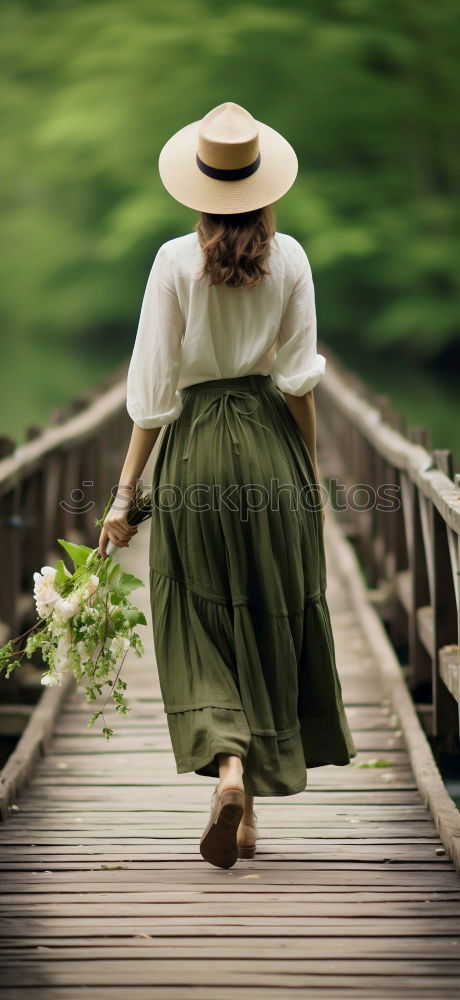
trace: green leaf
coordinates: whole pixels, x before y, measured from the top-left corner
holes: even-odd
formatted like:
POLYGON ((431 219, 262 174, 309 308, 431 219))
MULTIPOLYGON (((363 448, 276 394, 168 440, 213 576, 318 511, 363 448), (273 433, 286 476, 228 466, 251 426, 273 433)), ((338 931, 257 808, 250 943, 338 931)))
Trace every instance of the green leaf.
POLYGON ((106 557, 100 564, 97 569, 97 574, 99 578, 99 587, 101 588, 107 583, 108 572, 110 568, 110 557, 106 557))
POLYGON ((128 608, 123 611, 124 620, 132 627, 133 627, 139 624, 147 625, 144 613, 140 609, 134 608, 128 608))
POLYGON ((89 554, 93 551, 90 547, 83 545, 79 545, 62 539, 58 539, 59 544, 62 546, 71 558, 74 564, 75 568, 85 565, 89 554))
POLYGON ((54 583, 56 588, 59 589, 69 582, 70 578, 66 575, 64 561, 61 559, 57 561, 55 567, 56 571, 56 575, 54 583))
POLYGON ((120 581, 118 585, 119 590, 124 594, 129 594, 133 590, 139 587, 143 587, 145 586, 144 582, 135 576, 122 571, 120 581))
POLYGON ((362 768, 380 768, 392 766, 392 761, 384 759, 373 758, 366 761, 359 762, 351 761, 351 766, 362 768))
POLYGON ((119 580, 122 574, 122 569, 119 563, 113 561, 113 565, 109 569, 107 575, 107 580, 110 584, 111 587, 115 587, 118 589, 119 584, 119 580))
POLYGON ((96 711, 90 719, 87 724, 87 728, 93 727, 95 723, 102 713, 101 711, 96 711))
POLYGON ((0 650, 0 674, 5 672, 5 677, 8 678, 14 670, 20 663, 20 661, 14 658, 15 653, 12 640, 10 639, 0 650))

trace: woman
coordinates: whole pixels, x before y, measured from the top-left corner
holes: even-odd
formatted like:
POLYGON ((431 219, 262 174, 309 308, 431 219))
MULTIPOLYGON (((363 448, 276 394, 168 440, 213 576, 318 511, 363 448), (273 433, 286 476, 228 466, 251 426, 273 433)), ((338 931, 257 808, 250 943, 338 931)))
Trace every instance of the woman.
POLYGON ((147 283, 127 381, 127 410, 135 423, 117 494, 102 529, 99 547, 103 555, 108 540, 123 548, 137 530, 126 523, 131 491, 144 468, 160 430, 164 428, 153 475, 153 502, 149 558, 152 621, 159 678, 177 770, 220 778, 213 791, 210 818, 200 842, 201 855, 210 863, 227 869, 240 857, 254 857, 258 833, 253 796, 289 796, 306 788, 306 768, 327 764, 346 765, 356 753, 344 710, 326 596, 326 576, 313 389, 325 371, 325 358, 317 353, 314 290, 308 257, 295 238, 275 231, 271 205, 291 187, 297 174, 297 156, 285 138, 238 105, 227 101, 172 136, 160 152, 160 177, 173 198, 201 213, 192 233, 165 242, 158 250, 147 283))

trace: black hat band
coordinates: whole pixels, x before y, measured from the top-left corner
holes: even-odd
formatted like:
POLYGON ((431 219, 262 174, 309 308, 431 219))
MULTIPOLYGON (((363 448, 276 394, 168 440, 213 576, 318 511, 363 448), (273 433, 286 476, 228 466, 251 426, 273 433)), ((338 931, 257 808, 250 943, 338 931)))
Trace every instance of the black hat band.
POLYGON ((199 168, 206 175, 215 179, 229 181, 243 179, 253 174, 258 169, 261 159, 260 151, 257 158, 250 164, 241 168, 230 169, 218 168, 212 167, 202 161, 197 153, 196 156, 196 161, 199 168))

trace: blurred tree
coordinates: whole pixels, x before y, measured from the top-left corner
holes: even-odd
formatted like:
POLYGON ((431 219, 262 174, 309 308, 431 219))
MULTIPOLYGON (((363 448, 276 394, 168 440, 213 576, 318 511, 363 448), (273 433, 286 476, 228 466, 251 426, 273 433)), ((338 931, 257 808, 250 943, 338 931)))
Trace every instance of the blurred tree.
POLYGON ((160 242, 191 229, 197 214, 178 205, 163 188, 156 168, 160 148, 173 132, 225 100, 237 101, 287 136, 298 152, 300 168, 295 186, 276 206, 277 229, 291 232, 305 245, 315 276, 321 337, 338 348, 371 352, 397 349, 415 362, 431 362, 453 352, 459 343, 459 139, 455 121, 459 99, 458 46, 458 4, 452 0, 423 5, 416 0, 295 0, 252 0, 217 6, 209 0, 177 0, 167 7, 158 0, 41 0, 4 0, 1 13, 1 102, 6 140, 0 173, 4 242, 0 294, 3 337, 25 347, 33 340, 51 347, 73 342, 81 350, 121 356, 130 350, 148 270, 160 242))

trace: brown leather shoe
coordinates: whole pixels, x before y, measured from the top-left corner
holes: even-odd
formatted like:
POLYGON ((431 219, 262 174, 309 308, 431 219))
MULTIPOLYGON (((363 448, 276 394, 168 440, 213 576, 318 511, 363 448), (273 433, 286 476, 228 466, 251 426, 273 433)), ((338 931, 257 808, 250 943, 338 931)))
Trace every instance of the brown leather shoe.
POLYGON ((254 812, 255 825, 246 823, 242 818, 237 831, 237 836, 238 858, 250 859, 254 857, 256 852, 256 841, 259 835, 257 823, 258 816, 254 812))
POLYGON ((238 857, 237 830, 244 811, 244 791, 238 787, 226 786, 219 793, 219 785, 216 785, 211 800, 211 809, 210 818, 200 840, 200 853, 207 862, 218 867, 229 868, 235 863, 238 857))

